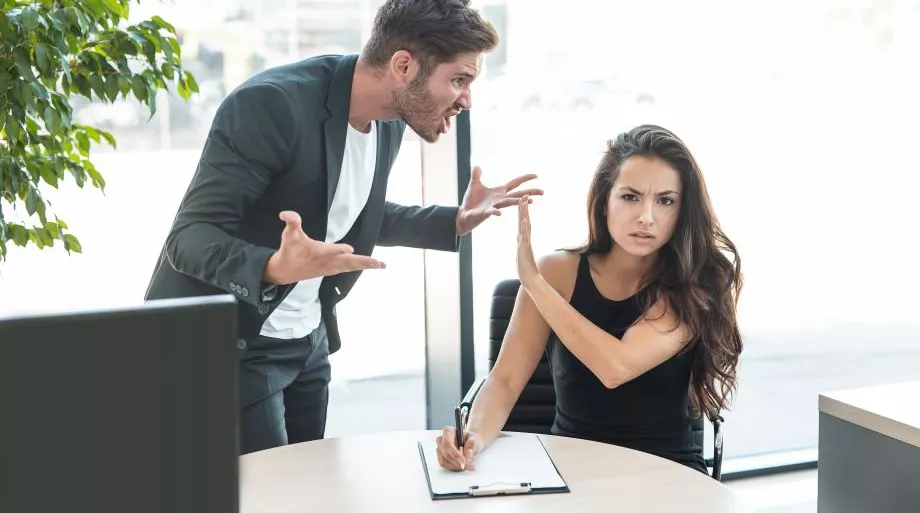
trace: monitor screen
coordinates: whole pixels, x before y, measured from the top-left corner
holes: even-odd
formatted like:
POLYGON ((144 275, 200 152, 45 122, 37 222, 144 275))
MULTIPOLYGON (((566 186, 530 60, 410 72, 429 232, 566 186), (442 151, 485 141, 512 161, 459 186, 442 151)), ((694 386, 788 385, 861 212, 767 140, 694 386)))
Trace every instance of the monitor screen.
POLYGON ((238 499, 238 382, 237 305, 233 296, 219 296, 151 301, 132 307, 0 318, 0 511, 17 513, 79 511, 98 513, 237 512, 238 499))

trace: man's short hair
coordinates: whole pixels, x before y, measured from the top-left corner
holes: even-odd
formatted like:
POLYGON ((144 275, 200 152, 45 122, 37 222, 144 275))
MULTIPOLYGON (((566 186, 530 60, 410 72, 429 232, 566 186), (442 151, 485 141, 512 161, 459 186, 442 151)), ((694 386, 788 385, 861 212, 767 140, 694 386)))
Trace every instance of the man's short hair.
POLYGON ((372 67, 384 67, 396 51, 406 50, 420 61, 423 74, 427 76, 438 64, 451 61, 461 54, 472 53, 483 53, 491 51, 498 45, 499 37, 493 25, 481 16, 478 11, 470 7, 470 0, 387 0, 377 11, 370 37, 363 51, 363 59, 372 67))

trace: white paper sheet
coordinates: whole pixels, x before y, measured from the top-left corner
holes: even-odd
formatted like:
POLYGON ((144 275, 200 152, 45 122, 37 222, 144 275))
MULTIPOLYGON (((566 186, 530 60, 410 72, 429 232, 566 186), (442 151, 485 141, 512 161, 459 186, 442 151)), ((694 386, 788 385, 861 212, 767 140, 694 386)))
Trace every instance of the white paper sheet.
POLYGON ((532 434, 501 435, 484 451, 475 459, 475 470, 453 471, 441 467, 437 460, 435 440, 422 440, 421 444, 428 473, 432 493, 436 495, 461 493, 467 494, 471 486, 485 487, 502 483, 513 485, 529 482, 532 489, 545 488, 562 488, 566 485, 538 437, 532 434))

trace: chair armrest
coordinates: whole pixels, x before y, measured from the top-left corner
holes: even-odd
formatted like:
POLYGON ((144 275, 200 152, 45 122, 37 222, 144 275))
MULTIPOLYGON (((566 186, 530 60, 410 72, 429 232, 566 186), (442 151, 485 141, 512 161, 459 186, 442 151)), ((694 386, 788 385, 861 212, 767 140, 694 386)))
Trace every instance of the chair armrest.
POLYGON ((476 396, 482 387, 485 381, 486 377, 481 377, 472 385, 463 398, 459 406, 468 410, 471 408, 476 396))
POLYGON ((712 478, 718 481, 721 481, 721 476, 723 453, 723 445, 722 424, 724 421, 723 417, 717 416, 712 422, 714 430, 714 444, 713 463, 712 478))

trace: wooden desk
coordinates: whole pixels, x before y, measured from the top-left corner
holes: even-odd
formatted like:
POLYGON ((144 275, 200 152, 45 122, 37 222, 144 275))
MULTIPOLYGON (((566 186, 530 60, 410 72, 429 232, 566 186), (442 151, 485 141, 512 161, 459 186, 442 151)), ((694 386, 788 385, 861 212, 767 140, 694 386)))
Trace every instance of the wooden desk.
POLYGON ((818 513, 851 513, 860 512, 885 513, 920 512, 920 381, 825 393, 819 396, 819 436, 818 513))
POLYGON ((421 431, 352 436, 292 445, 245 455, 240 458, 240 513, 302 513, 306 511, 337 513, 435 512, 552 512, 604 513, 640 511, 644 513, 670 512, 695 513, 750 512, 728 488, 703 474, 675 463, 643 453, 605 444, 552 436, 542 437, 561 474, 570 487, 570 493, 523 496, 489 497, 432 501, 417 447, 418 440, 434 439, 439 432, 421 431))

